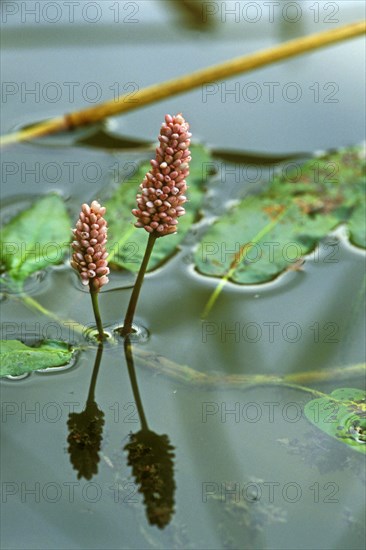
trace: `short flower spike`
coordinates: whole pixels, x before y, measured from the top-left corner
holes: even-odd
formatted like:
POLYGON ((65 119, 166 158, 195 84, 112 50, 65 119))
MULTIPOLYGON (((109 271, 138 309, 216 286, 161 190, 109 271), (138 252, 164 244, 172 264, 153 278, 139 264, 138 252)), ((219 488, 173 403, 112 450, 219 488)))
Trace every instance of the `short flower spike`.
POLYGON ((93 201, 90 206, 84 203, 73 233, 75 239, 72 244, 74 251, 71 262, 72 267, 79 272, 83 285, 91 285, 93 292, 99 292, 100 288, 109 282, 108 275, 110 271, 108 267, 106 247, 107 237, 107 223, 103 216, 107 210, 96 201, 93 201))

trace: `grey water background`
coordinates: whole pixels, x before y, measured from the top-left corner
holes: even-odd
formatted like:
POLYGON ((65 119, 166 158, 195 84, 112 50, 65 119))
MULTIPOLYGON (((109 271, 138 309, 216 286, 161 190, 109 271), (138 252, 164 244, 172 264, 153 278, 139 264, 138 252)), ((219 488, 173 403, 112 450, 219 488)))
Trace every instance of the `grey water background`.
MULTIPOLYGON (((130 432, 140 429, 121 346, 104 350, 95 399, 106 415, 99 473, 90 481, 78 480, 67 455, 67 418, 70 407, 84 408, 96 350, 85 350, 71 370, 33 375, 23 380, 1 382, 3 408, 1 453, 2 497, 1 539, 3 548, 205 548, 362 548, 364 544, 363 516, 365 504, 362 457, 338 443, 315 437, 315 430, 298 411, 307 402, 307 395, 294 390, 259 387, 248 391, 219 387, 208 390, 183 385, 161 374, 137 367, 137 376, 148 423, 157 434, 167 433, 175 449, 176 510, 170 525, 162 531, 147 524, 141 494, 130 496, 132 478, 123 450, 130 432), (237 502, 224 491, 234 487, 237 502), (276 404, 272 418, 269 403, 276 404)), ((266 3, 256 2, 262 11, 249 11, 248 2, 207 3, 215 12, 215 24, 203 26, 203 14, 196 25, 169 2, 103 2, 82 12, 85 1, 75 8, 74 23, 64 3, 59 22, 49 23, 58 13, 52 5, 35 21, 18 2, 2 2, 2 134, 35 121, 93 104, 93 91, 101 100, 182 74, 301 35, 334 27, 364 17, 363 2, 297 2, 300 18, 286 1, 274 7, 274 22, 270 22, 266 3), (102 14, 97 23, 88 22, 95 14, 102 14), (11 5, 17 13, 3 12, 11 5)), ((196 234, 190 235, 174 259, 146 277, 136 320, 148 329, 151 338, 141 348, 202 372, 283 374, 357 363, 364 360, 363 331, 364 253, 333 235, 306 264, 303 272, 290 272, 268 285, 242 287, 228 283, 208 319, 218 331, 208 336, 200 315, 218 281, 200 276, 191 266, 196 234), (251 322, 263 331, 257 342, 225 333, 239 322, 240 329, 251 322), (294 343, 282 333, 285 325, 295 323, 301 328, 301 338, 294 343), (326 342, 326 322, 337 327, 336 342, 326 342), (336 262, 327 261, 331 242, 337 242, 336 262), (273 343, 267 331, 268 323, 279 323, 273 343), (319 326, 319 341, 315 338, 314 325, 319 326)), ((165 112, 182 112, 190 124, 195 139, 218 151, 226 150, 266 156, 308 155, 313 152, 360 142, 365 138, 364 71, 364 41, 358 38, 164 101, 107 121, 106 132, 117 140, 123 137, 154 142, 165 112), (275 96, 270 100, 270 82, 275 96)), ((143 149, 106 148, 102 139, 94 147, 76 143, 77 135, 50 138, 42 142, 17 145, 2 151, 2 196, 5 221, 38 196, 53 190, 62 193, 74 218, 82 201, 88 202, 112 186, 130 169, 130 164, 148 156, 143 149)), ((93 322, 90 300, 66 263, 29 282, 29 292, 50 310, 83 323, 93 322)), ((264 182, 267 174, 265 165, 241 165, 216 158, 218 173, 211 178, 206 215, 211 220, 229 203, 253 187, 250 170, 262 170, 264 182)), ((3 338, 33 337, 40 333, 57 334, 56 326, 9 297, 2 303, 3 338)), ((101 295, 101 312, 106 327, 121 323, 134 279, 129 273, 113 273, 110 288, 101 295)), ((326 393, 340 386, 331 382, 318 387, 326 393)), ((362 380, 351 380, 341 386, 362 387, 362 380)))

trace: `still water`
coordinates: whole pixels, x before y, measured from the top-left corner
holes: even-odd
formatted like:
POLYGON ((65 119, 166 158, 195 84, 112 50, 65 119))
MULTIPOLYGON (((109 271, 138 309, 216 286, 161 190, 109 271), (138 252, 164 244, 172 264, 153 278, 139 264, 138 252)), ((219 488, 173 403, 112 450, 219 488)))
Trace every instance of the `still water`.
MULTIPOLYGON (((9 295, 2 302, 3 337, 34 341, 45 335, 90 345, 77 355, 70 368, 33 374, 21 380, 2 380, 2 511, 1 534, 4 549, 180 548, 357 549, 364 547, 364 462, 361 454, 324 435, 306 420, 302 410, 310 396, 294 388, 274 386, 238 387, 225 381, 227 375, 254 374, 285 375, 360 363, 364 360, 364 317, 361 306, 364 294, 364 253, 349 244, 341 231, 329 239, 339 239, 337 262, 327 263, 325 243, 306 262, 302 271, 291 271, 266 285, 240 286, 228 282, 205 322, 200 315, 219 281, 199 275, 191 262, 199 234, 234 200, 253 188, 249 175, 254 168, 263 172, 259 185, 265 185, 266 157, 299 155, 301 159, 317 151, 358 143, 364 139, 364 52, 360 38, 153 105, 107 122, 104 128, 14 146, 2 152, 3 176, 2 188, 4 223, 45 192, 58 191, 75 219, 82 201, 87 203, 113 188, 132 162, 151 158, 146 143, 154 142, 165 113, 183 111, 195 138, 216 152, 217 172, 210 179, 204 218, 187 237, 175 257, 146 276, 135 320, 146 336, 133 346, 134 367, 128 370, 122 341, 113 335, 100 356, 97 347, 65 326, 57 326, 9 295), (94 453, 78 479, 77 439, 87 412, 94 420, 94 453), (195 378, 182 380, 156 356, 218 378, 215 384, 200 384, 195 378), (137 457, 148 443, 156 451, 155 474, 139 468, 137 457), (235 152, 248 163, 223 160, 222 151, 235 152), (146 487, 145 496, 138 492, 139 481, 149 484, 153 477, 157 487, 146 487), (165 495, 164 506, 154 506, 154 491, 165 495), (296 342, 287 331, 290 326, 301 327, 296 342), (327 339, 329 323, 336 327, 336 339, 327 339), (248 165, 249 157, 258 155, 265 160, 248 165), (245 328, 260 328, 259 339, 245 328), (135 373, 142 405, 137 405, 135 373), (68 415, 86 410, 84 417, 68 415), (146 425, 140 426, 142 408, 146 425)), ((165 2, 121 2, 118 24, 116 2, 101 2, 101 20, 93 25, 79 12, 72 23, 66 14, 53 27, 42 14, 38 23, 8 15, 2 37, 3 80, 13 85, 4 101, 2 133, 92 103, 95 92, 99 101, 129 91, 292 38, 363 18, 362 2, 336 2, 334 15, 319 1, 318 20, 311 2, 302 2, 301 18, 292 23, 279 12, 272 23, 264 12, 256 22, 222 16, 222 2, 214 3, 216 24, 205 25, 165 2)), ((27 281, 27 292, 62 319, 72 319, 85 325, 93 323, 90 299, 66 262, 27 281)), ((111 282, 99 299, 105 328, 111 333, 122 322, 134 280, 132 273, 121 271, 112 273, 111 282)), ((363 388, 362 377, 340 382, 330 380, 312 387, 328 394, 338 387, 363 388)))

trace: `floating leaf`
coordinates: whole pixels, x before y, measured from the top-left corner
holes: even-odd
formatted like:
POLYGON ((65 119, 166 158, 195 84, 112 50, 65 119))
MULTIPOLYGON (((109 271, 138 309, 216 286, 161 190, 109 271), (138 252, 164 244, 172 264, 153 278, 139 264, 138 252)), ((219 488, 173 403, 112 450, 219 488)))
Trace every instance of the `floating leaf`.
POLYGON ((50 265, 60 263, 69 245, 71 233, 70 231, 71 223, 62 198, 54 193, 39 199, 28 208, 14 217, 1 231, 1 246, 0 253, 2 268, 12 280, 17 282, 19 287, 29 275, 50 265))
POLYGON ((365 204, 359 204, 354 210, 351 216, 349 221, 350 241, 355 245, 362 248, 366 248, 366 211, 365 204))
POLYGON ((31 347, 17 340, 0 340, 0 357, 1 361, 0 370, 0 376, 18 376, 32 371, 65 365, 71 360, 73 352, 67 343, 59 341, 47 340, 41 343, 37 346, 31 347))
MULTIPOLYGON (((145 251, 148 235, 145 230, 134 227, 135 219, 130 210, 136 207, 136 195, 139 189, 139 185, 142 181, 146 173, 151 167, 150 163, 144 163, 130 179, 120 184, 113 194, 108 200, 103 202, 107 208, 108 226, 108 239, 109 263, 113 265, 127 269, 133 272, 138 272, 145 251)), ((204 193, 205 175, 212 162, 208 152, 201 146, 192 144, 191 149, 192 160, 190 164, 190 174, 187 180, 189 188, 187 194, 189 202, 185 204, 186 214, 179 219, 178 232, 174 235, 158 239, 153 251, 149 264, 149 270, 154 269, 173 254, 197 218, 204 193)))
POLYGON ((304 412, 308 420, 309 420, 325 433, 342 441, 356 450, 360 452, 366 453, 366 392, 358 389, 348 388, 343 388, 334 391, 328 396, 312 400, 305 405, 304 412))
POLYGON ((261 194, 244 199, 233 209, 213 224, 204 236, 195 254, 195 265, 199 272, 206 275, 224 278, 240 284, 257 284, 269 281, 293 266, 303 256, 308 253, 339 224, 350 222, 351 241, 360 246, 365 246, 363 230, 363 217, 365 160, 360 147, 351 147, 309 161, 301 165, 293 162, 283 166, 281 171, 261 194))

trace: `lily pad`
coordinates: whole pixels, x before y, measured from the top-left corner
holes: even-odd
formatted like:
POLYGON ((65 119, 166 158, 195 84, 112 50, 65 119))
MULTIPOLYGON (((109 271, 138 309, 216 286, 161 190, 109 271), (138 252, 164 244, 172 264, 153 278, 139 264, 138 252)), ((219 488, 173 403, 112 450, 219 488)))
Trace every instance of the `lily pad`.
POLYGON ((0 255, 2 271, 5 271, 12 281, 21 287, 26 278, 32 274, 45 268, 50 265, 61 263, 68 248, 71 236, 71 223, 62 198, 55 194, 50 194, 34 202, 28 209, 24 210, 14 217, 3 228, 1 232, 1 242, 0 255))
MULTIPOLYGON (((102 203, 107 207, 108 231, 108 241, 109 261, 112 266, 122 268, 135 272, 139 270, 145 250, 148 236, 145 230, 134 227, 135 219, 130 210, 136 207, 136 195, 139 190, 139 185, 152 165, 148 162, 142 164, 131 178, 121 183, 107 200, 102 203)), ((154 247, 149 263, 148 271, 152 270, 175 253, 179 244, 190 229, 193 223, 197 220, 205 190, 206 170, 213 163, 208 151, 202 146, 198 145, 191 145, 192 160, 190 166, 190 174, 187 180, 189 188, 187 193, 188 201, 185 206, 186 214, 179 219, 178 232, 174 235, 158 239, 154 247)))
POLYGON ((366 392, 358 389, 348 388, 334 390, 329 396, 312 400, 305 405, 304 411, 306 418, 325 433, 344 442, 355 450, 366 454, 366 392))
POLYGON ((34 347, 30 347, 18 340, 0 340, 0 376, 18 376, 32 371, 65 365, 72 359, 73 351, 67 343, 59 341, 47 340, 34 347))
POLYGON ((349 224, 350 240, 359 247, 365 247, 364 222, 363 216, 365 200, 365 158, 361 147, 349 147, 300 164, 292 163, 283 166, 279 173, 261 194, 246 198, 212 225, 203 237, 195 254, 195 264, 198 271, 205 275, 223 278, 239 284, 255 284, 268 282, 292 267, 306 254, 310 252, 339 224, 349 224))

